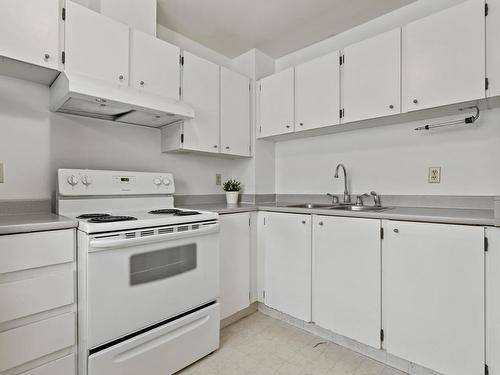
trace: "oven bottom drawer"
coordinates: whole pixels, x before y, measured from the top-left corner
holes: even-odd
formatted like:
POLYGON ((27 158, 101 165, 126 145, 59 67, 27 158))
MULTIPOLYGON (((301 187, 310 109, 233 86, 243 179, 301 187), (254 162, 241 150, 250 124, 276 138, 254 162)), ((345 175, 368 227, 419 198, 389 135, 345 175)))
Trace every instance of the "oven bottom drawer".
POLYGON ((88 365, 88 375, 135 375, 139 374, 156 375, 169 375, 174 373, 212 352, 219 347, 219 331, 220 307, 217 303, 137 336, 96 353, 89 356, 88 365))

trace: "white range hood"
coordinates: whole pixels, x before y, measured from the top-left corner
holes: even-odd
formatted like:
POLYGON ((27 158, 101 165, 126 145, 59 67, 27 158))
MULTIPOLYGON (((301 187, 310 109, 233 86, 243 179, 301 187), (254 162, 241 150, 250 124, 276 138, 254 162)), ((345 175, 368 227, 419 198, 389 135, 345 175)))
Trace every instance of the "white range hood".
POLYGON ((160 127, 184 119, 194 118, 194 110, 184 102, 144 92, 127 86, 115 85, 86 76, 62 72, 51 86, 51 98, 50 107, 52 111, 69 114, 102 119, 118 122, 153 127, 160 127))

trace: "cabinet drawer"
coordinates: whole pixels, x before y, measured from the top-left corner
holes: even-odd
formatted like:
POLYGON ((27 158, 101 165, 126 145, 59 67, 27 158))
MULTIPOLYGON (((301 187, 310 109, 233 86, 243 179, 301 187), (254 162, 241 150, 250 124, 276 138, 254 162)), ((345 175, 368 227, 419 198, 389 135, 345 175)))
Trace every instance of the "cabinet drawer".
POLYGON ((74 274, 73 270, 69 269, 55 273, 51 273, 37 277, 3 284, 0 284, 0 301, 2 301, 2 307, 0 310, 0 323, 16 319, 70 304, 74 303, 74 274))
POLYGON ((0 273, 4 273, 68 262, 74 261, 75 236, 73 228, 68 230, 52 231, 31 233, 0 236, 0 273))
POLYGON ((76 374, 76 358, 73 354, 49 363, 23 373, 20 375, 72 375, 76 374))
POLYGON ((0 333, 0 372, 20 365, 57 351, 71 346, 75 344, 75 317, 73 313, 70 313, 24 326, 0 333))

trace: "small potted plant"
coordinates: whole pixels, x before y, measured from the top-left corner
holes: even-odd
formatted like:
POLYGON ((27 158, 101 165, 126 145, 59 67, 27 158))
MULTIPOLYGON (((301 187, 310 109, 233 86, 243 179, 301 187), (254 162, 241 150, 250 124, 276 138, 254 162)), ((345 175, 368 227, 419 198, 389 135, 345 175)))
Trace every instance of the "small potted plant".
POLYGON ((223 183, 223 189, 226 193, 226 199, 228 204, 237 204, 238 200, 239 191, 241 190, 241 182, 237 180, 233 179, 231 179, 223 183))

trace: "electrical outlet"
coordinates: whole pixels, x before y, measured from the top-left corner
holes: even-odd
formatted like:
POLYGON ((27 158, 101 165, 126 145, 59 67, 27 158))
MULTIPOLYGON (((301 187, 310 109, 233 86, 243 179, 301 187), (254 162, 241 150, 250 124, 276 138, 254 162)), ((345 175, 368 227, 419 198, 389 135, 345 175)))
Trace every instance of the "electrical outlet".
POLYGON ((216 185, 218 186, 222 185, 222 175, 220 174, 216 174, 216 185))
POLYGON ((4 166, 3 162, 0 162, 0 183, 4 183, 4 166))
POLYGON ((441 167, 429 167, 428 182, 429 183, 440 183, 441 179, 441 167))

